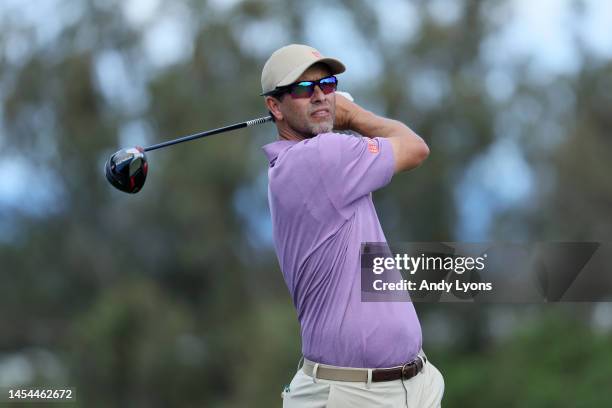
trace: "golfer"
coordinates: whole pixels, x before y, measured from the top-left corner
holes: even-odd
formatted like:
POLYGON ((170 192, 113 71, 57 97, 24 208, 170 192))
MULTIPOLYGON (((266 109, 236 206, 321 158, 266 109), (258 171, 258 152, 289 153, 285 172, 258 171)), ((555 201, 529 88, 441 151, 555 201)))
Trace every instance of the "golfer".
POLYGON ((388 184, 394 174, 418 167, 430 153, 422 139, 402 123, 375 115, 335 92, 338 82, 336 75, 346 71, 340 60, 325 57, 317 50, 305 45, 292 44, 274 52, 263 66, 261 82, 267 108, 275 120, 280 139, 263 147, 269 162, 269 203, 272 217, 274 242, 281 269, 295 306, 301 329, 303 364, 283 393, 283 407, 440 407, 444 386, 442 376, 422 352, 422 337, 420 324, 411 302, 361 302, 360 249, 362 242, 386 242, 371 197, 372 192, 388 184), (363 136, 334 133, 333 129, 354 131, 363 136))

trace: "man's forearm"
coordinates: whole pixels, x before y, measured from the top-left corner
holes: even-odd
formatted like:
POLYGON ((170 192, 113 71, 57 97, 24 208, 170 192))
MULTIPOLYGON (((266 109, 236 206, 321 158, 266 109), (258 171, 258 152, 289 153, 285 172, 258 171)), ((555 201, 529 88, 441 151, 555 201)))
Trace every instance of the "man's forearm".
POLYGON ((360 108, 353 118, 350 125, 352 130, 359 133, 364 136, 369 137, 382 137, 387 138, 397 136, 401 136, 402 134, 411 133, 418 138, 406 125, 398 121, 382 117, 375 114, 362 108, 360 108))

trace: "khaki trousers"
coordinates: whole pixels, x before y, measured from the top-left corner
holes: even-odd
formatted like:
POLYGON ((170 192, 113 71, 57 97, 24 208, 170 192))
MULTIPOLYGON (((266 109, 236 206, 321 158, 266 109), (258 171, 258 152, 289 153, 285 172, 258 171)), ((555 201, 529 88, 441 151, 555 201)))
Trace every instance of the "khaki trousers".
POLYGON ((419 408, 440 407, 444 389, 444 380, 437 368, 428 360, 422 372, 408 380, 399 380, 383 382, 373 382, 368 385, 364 382, 349 382, 314 379, 299 369, 288 387, 283 393, 283 408, 313 408, 317 407, 342 408, 393 408, 398 407, 419 408))

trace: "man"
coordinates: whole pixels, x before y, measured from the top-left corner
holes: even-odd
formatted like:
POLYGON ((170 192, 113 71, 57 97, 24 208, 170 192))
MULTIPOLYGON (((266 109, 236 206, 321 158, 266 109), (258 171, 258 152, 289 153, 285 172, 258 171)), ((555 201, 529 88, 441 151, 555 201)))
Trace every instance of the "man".
POLYGON ((283 393, 284 407, 420 407, 439 406, 444 388, 442 377, 421 351, 421 329, 412 302, 361 302, 360 249, 362 242, 386 242, 370 194, 389 183, 393 174, 420 166, 430 152, 423 140, 402 123, 375 115, 336 93, 337 75, 345 71, 344 65, 337 59, 323 57, 315 48, 294 44, 275 51, 263 67, 261 82, 266 105, 274 119, 280 139, 263 147, 269 161, 269 203, 272 216, 275 247, 282 272, 296 308, 301 329, 304 364, 283 393), (334 133, 333 129, 354 131, 365 137, 334 133))

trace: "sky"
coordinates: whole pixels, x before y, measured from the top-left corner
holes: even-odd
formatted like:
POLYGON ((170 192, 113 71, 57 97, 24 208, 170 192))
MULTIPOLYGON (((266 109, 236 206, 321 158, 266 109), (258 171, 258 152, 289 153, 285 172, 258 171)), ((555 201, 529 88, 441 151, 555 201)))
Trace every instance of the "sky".
MULTIPOLYGON (((510 0, 502 7, 490 8, 487 12, 492 20, 503 21, 503 29, 486 40, 481 49, 481 57, 492 67, 486 79, 492 98, 502 101, 512 97, 513 83, 509 68, 522 57, 531 57, 531 74, 535 80, 550 81, 557 75, 576 72, 580 63, 573 44, 579 38, 593 54, 606 59, 612 58, 612 35, 604 35, 612 25, 612 2, 601 0, 584 0, 585 11, 579 20, 572 13, 572 0, 510 0)), ((190 58, 193 51, 191 38, 198 24, 182 2, 158 0, 127 0, 118 3, 128 22, 145 31, 141 45, 151 68, 129 67, 118 52, 111 50, 100 51, 95 60, 95 81, 104 97, 114 104, 132 112, 136 117, 149 103, 146 87, 147 78, 170 65, 190 58)), ((497 212, 514 205, 519 205, 528 199, 534 188, 530 170, 519 147, 510 135, 501 133, 493 146, 470 164, 456 192, 460 215, 457 240, 487 240, 491 220, 497 212), (491 166, 498 166, 497 179, 492 181, 487 174, 491 166)), ((18 65, 26 60, 33 47, 44 47, 52 44, 64 25, 82 18, 83 9, 74 2, 69 3, 58 0, 40 0, 35 3, 18 0, 3 0, 0 4, 0 24, 9 20, 34 28, 36 41, 30 42, 19 32, 11 30, 1 51, 10 63, 18 65)), ((376 63, 376 53, 350 19, 344 18, 347 12, 339 6, 329 5, 327 12, 318 15, 318 24, 306 32, 306 40, 317 47, 325 54, 337 56, 350 68, 343 76, 344 90, 349 91, 352 84, 375 77, 382 72, 383 67, 376 63)), ((34 176, 35 170, 22 158, 12 158, 0 155, 0 173, 8 175, 0 185, 0 214, 8 208, 19 207, 23 212, 35 216, 61 198, 61 192, 50 190, 52 176, 40 179, 34 176)), ((410 41, 418 32, 419 24, 416 11, 411 3, 403 0, 382 0, 377 3, 377 17, 383 22, 381 36, 391 44, 400 40, 410 41)), ((237 27, 235 35, 243 42, 245 51, 263 59, 279 46, 290 41, 282 21, 266 19, 237 27)), ((416 92, 425 103, 436 104, 445 91, 443 77, 432 71, 414 80, 416 92)), ((428 12, 439 25, 452 24, 459 18, 460 9, 455 0, 432 0, 427 3, 428 12)), ((120 140, 124 145, 147 144, 150 126, 146 121, 137 119, 127 123, 120 131, 120 140)), ((210 0, 215 18, 226 18, 240 0, 210 0)), ((0 104, 10 78, 0 77, 0 104)), ((0 151, 8 136, 3 129, 0 115, 0 151)), ((269 227, 258 220, 251 220, 261 232, 269 227)), ((245 200, 251 199, 242 191, 238 194, 245 200)), ((0 222, 0 233, 8 227, 0 222)))

